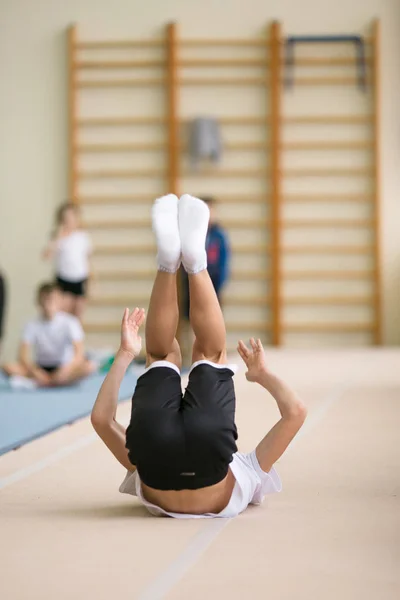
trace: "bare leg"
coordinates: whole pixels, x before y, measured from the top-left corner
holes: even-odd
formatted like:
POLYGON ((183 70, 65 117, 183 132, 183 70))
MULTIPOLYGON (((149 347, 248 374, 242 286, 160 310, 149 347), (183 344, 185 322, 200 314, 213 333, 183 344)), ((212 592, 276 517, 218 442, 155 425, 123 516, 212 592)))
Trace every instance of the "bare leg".
POLYGON ((11 376, 9 377, 15 376, 30 377, 28 370, 26 368, 23 364, 19 363, 7 363, 9 364, 5 364, 2 368, 6 375, 11 376))
POLYGON ((210 278, 208 272, 205 270, 193 275, 189 275, 190 297, 190 320, 196 339, 193 348, 193 361, 199 360, 203 358, 216 362, 226 362, 226 332, 224 320, 220 305, 210 278))
POLYGON ((198 199, 188 195, 183 195, 179 203, 179 223, 182 251, 182 260, 189 277, 190 311, 190 320, 196 339, 193 346, 193 361, 205 359, 215 362, 226 362, 226 333, 224 320, 218 299, 211 280, 206 269, 207 261, 205 247, 209 216, 209 210, 205 203, 198 199))
POLYGON ((79 364, 71 370, 63 374, 62 367, 57 371, 54 372, 51 378, 52 380, 52 385, 68 385, 78 380, 88 376, 93 373, 96 369, 96 364, 86 359, 79 364))
POLYGON ((72 308, 72 314, 77 317, 80 321, 82 321, 83 313, 86 306, 86 298, 82 296, 76 296, 73 301, 72 308))
POLYGON ((158 271, 154 283, 149 306, 145 333, 146 339, 147 365, 158 360, 167 360, 174 363, 180 368, 181 364, 181 355, 179 345, 175 337, 178 325, 179 315, 177 291, 177 274, 158 271))
POLYGON ((181 354, 178 342, 175 337, 177 331, 179 316, 177 285, 177 271, 180 265, 181 247, 178 224, 178 198, 172 194, 156 200, 153 206, 152 217, 153 229, 156 239, 158 252, 157 256, 158 270, 153 286, 146 324, 146 339, 147 365, 158 360, 167 360, 181 367, 181 354))

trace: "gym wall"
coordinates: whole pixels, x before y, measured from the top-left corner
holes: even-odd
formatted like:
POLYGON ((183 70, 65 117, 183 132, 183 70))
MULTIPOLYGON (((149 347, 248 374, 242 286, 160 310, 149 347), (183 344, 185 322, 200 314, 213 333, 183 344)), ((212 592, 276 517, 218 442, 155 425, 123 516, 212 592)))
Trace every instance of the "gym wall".
MULTIPOLYGON (((34 289, 39 281, 52 275, 49 266, 41 262, 40 252, 51 229, 54 209, 68 194, 68 145, 66 54, 65 35, 66 27, 72 22, 78 22, 80 34, 84 39, 109 38, 149 38, 164 35, 165 24, 174 19, 178 21, 181 34, 186 38, 250 38, 261 34, 272 19, 280 19, 285 34, 364 33, 373 18, 379 17, 382 25, 381 56, 381 91, 382 245, 383 339, 386 344, 396 344, 400 342, 399 293, 400 241, 397 233, 400 211, 397 195, 400 188, 400 171, 398 167, 398 147, 400 86, 397 75, 400 71, 400 44, 397 33, 400 9, 395 0, 363 2, 359 1, 350 6, 342 0, 333 4, 308 0, 300 5, 289 0, 267 6, 259 0, 251 0, 243 13, 243 4, 237 1, 226 4, 208 1, 197 3, 170 2, 166 4, 151 2, 141 5, 123 0, 114 8, 109 3, 89 1, 65 3, 43 0, 32 13, 31 4, 26 1, 3 3, 1 25, 1 63, 3 76, 2 109, 0 113, 1 135, 3 149, 0 171, 0 265, 7 277, 9 285, 9 302, 4 357, 11 358, 15 351, 23 322, 34 313, 34 289)), ((200 111, 194 87, 186 95, 184 102, 187 116, 200 111)), ((343 102, 345 98, 336 98, 334 89, 331 95, 324 94, 324 108, 332 109, 338 101, 343 102)), ((221 89, 220 101, 233 108, 229 89, 221 89)), ((219 193, 233 193, 235 188, 225 189, 221 179, 219 193)), ((230 179, 226 186, 235 186, 230 179)), ((311 138, 312 131, 304 134, 311 138)))

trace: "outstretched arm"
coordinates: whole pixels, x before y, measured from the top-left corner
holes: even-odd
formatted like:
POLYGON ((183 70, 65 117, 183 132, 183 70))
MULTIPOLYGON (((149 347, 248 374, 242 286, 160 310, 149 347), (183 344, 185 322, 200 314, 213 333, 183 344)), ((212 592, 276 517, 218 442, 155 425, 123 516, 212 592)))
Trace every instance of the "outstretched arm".
POLYGON ((50 239, 45 247, 42 252, 42 258, 47 260, 53 258, 56 252, 57 248, 58 241, 59 241, 62 235, 62 227, 58 227, 58 229, 52 234, 51 239, 50 239))
POLYGON ((292 389, 281 379, 269 371, 265 363, 264 351, 260 340, 251 339, 251 349, 247 348, 243 341, 239 342, 238 351, 248 369, 246 377, 249 381, 257 383, 266 389, 275 399, 282 417, 256 447, 256 454, 257 458, 263 471, 269 472, 274 464, 282 455, 303 424, 306 417, 306 409, 302 401, 292 389))
POLYGON ((127 308, 124 313, 121 329, 121 344, 110 370, 101 387, 91 414, 91 422, 96 432, 121 464, 130 471, 134 471, 135 467, 130 463, 125 445, 125 428, 115 420, 120 386, 130 362, 141 352, 141 339, 138 332, 145 318, 144 310, 136 308, 130 315, 127 308))

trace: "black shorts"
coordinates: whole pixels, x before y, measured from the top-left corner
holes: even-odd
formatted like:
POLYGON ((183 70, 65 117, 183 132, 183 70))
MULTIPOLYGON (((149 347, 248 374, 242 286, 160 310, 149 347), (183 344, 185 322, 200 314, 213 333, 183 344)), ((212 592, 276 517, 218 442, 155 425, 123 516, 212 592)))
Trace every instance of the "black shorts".
POLYGON ((57 365, 59 364, 55 365, 38 365, 40 369, 41 369, 51 374, 52 373, 59 369, 61 365, 57 365))
POLYGON ((126 445, 130 462, 136 466, 141 480, 151 488, 162 490, 198 489, 216 484, 226 476, 233 455, 236 451, 237 430, 235 423, 235 394, 233 380, 233 371, 228 367, 219 368, 203 363, 194 367, 190 373, 188 385, 183 395, 180 375, 173 368, 166 366, 159 366, 151 368, 139 378, 132 400, 131 421, 126 433, 126 445))
POLYGON ((71 282, 57 276, 56 281, 58 286, 63 292, 72 294, 72 295, 80 297, 84 297, 86 294, 86 289, 87 279, 81 280, 82 281, 71 282))

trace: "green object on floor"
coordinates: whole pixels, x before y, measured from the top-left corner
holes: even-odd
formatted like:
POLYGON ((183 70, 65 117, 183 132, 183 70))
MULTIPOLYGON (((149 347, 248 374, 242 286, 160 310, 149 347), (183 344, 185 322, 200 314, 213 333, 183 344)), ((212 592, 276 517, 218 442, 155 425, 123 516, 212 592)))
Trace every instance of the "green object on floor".
POLYGON ((114 361, 115 357, 114 355, 112 356, 111 356, 100 365, 99 373, 107 373, 110 369, 114 361))

